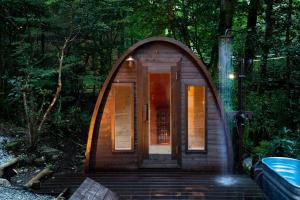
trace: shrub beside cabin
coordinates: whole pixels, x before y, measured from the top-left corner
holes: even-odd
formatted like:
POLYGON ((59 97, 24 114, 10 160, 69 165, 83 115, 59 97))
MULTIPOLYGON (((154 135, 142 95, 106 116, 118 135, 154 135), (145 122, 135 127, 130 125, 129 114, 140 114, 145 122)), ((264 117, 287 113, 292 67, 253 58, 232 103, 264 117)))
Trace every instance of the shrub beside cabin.
POLYGON ((180 42, 168 38, 156 37, 141 41, 130 47, 127 51, 116 63, 107 78, 99 94, 91 120, 86 153, 86 171, 117 170, 136 170, 142 168, 178 168, 184 170, 211 171, 227 172, 232 170, 232 145, 217 92, 203 62, 188 48, 180 42))

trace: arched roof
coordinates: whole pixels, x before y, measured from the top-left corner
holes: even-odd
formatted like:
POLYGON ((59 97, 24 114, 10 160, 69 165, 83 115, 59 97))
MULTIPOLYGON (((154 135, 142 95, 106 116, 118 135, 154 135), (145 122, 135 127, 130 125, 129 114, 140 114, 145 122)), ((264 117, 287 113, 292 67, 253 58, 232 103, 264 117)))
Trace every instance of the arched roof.
MULTIPOLYGON (((113 66, 102 87, 99 93, 96 103, 92 116, 89 129, 87 145, 86 152, 86 156, 85 169, 88 170, 90 166, 90 157, 92 145, 92 140, 93 138, 95 125, 99 109, 105 93, 107 90, 114 77, 123 63, 127 57, 131 55, 139 48, 150 43, 159 42, 164 43, 168 43, 176 47, 185 52, 188 57, 193 61, 198 69, 203 75, 206 81, 209 88, 210 88, 214 98, 216 102, 217 108, 220 114, 222 122, 223 127, 225 131, 227 146, 228 150, 229 158, 232 158, 232 151, 231 138, 230 134, 228 130, 223 107, 219 98, 218 92, 205 65, 191 50, 191 49, 182 43, 174 39, 165 37, 153 37, 142 40, 136 43, 132 46, 128 48, 126 52, 118 59, 113 66)), ((233 165, 230 162, 229 165, 233 165)))

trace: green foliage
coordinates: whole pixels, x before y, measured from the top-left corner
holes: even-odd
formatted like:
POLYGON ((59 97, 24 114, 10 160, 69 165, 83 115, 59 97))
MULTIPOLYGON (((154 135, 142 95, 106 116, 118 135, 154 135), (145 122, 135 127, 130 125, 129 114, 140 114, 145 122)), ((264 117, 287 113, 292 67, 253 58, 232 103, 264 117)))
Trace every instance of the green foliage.
MULTIPOLYGON (((221 18, 219 1, 175 0, 166 1, 144 0, 137 1, 127 0, 103 0, 99 1, 87 0, 48 0, 44 1, 34 0, 1 0, 0 5, 0 15, 1 19, 0 28, 0 79, 5 81, 5 94, 0 99, 0 117, 26 127, 23 97, 24 89, 28 98, 29 114, 32 119, 37 119, 42 115, 53 96, 57 85, 58 56, 61 46, 71 30, 79 32, 77 39, 66 49, 62 72, 62 92, 46 124, 44 131, 45 135, 56 137, 71 136, 75 138, 87 135, 89 121, 97 94, 114 62, 127 48, 137 41, 152 36, 168 36, 181 41, 191 48, 207 64, 216 82, 217 72, 217 47, 221 18)), ((299 157, 300 91, 300 61, 299 14, 300 1, 293 1, 293 9, 291 13, 291 24, 288 23, 288 0, 274 2, 272 19, 273 27, 272 36, 268 38, 270 49, 267 61, 267 71, 266 76, 262 77, 261 72, 266 19, 265 14, 266 8, 265 1, 259 1, 256 27, 251 39, 251 49, 255 49, 254 64, 251 70, 247 71, 246 86, 246 111, 253 111, 253 119, 247 121, 245 128, 244 141, 246 153, 258 156, 281 155, 299 157)), ((245 49, 246 31, 250 1, 240 0, 234 2, 233 31, 233 45, 236 59, 245 49)))
POLYGON ((282 131, 280 133, 274 134, 274 135, 271 140, 268 141, 264 140, 260 142, 258 146, 254 149, 253 153, 260 158, 266 157, 269 156, 282 156, 287 157, 300 158, 300 150, 299 146, 300 142, 300 131, 293 132, 285 127, 284 127, 282 131))

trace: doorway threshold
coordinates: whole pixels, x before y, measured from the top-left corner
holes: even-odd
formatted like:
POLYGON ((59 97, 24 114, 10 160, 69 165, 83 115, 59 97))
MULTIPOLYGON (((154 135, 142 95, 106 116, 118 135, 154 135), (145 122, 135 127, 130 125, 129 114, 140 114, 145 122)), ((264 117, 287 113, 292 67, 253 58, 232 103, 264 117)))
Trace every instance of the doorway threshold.
POLYGON ((140 168, 177 168, 177 169, 181 167, 178 164, 177 160, 154 160, 150 159, 152 160, 143 160, 143 162, 140 168))

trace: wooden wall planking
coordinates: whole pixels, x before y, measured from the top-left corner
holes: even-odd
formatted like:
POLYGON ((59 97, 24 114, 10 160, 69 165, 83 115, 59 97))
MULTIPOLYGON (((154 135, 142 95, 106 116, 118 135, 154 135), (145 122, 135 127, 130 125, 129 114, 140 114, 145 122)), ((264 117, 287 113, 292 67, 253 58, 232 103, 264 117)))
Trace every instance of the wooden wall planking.
MULTIPOLYGON (((207 153, 186 153, 185 149, 186 141, 186 126, 185 115, 186 111, 185 102, 185 88, 186 84, 202 85, 207 86, 207 81, 202 73, 188 55, 181 49, 171 44, 157 42, 153 42, 138 48, 133 55, 136 59, 154 59, 159 60, 182 57, 181 67, 181 89, 180 93, 181 109, 181 139, 182 169, 191 170, 208 170, 215 169, 218 171, 226 170, 228 164, 227 160, 229 159, 226 143, 225 131, 222 125, 221 117, 211 90, 208 86, 207 88, 207 100, 206 104, 207 108, 207 122, 206 126, 207 130, 207 153)), ((102 108, 103 113, 100 125, 99 135, 97 143, 96 156, 94 156, 95 169, 117 168, 122 169, 138 169, 138 140, 139 134, 137 131, 137 96, 136 92, 137 70, 137 64, 134 69, 129 69, 127 65, 122 64, 117 74, 113 80, 113 82, 131 82, 135 83, 135 104, 134 127, 135 133, 135 138, 134 153, 129 153, 111 152, 111 139, 110 114, 111 106, 110 102, 111 96, 109 93, 106 105, 102 108)))

